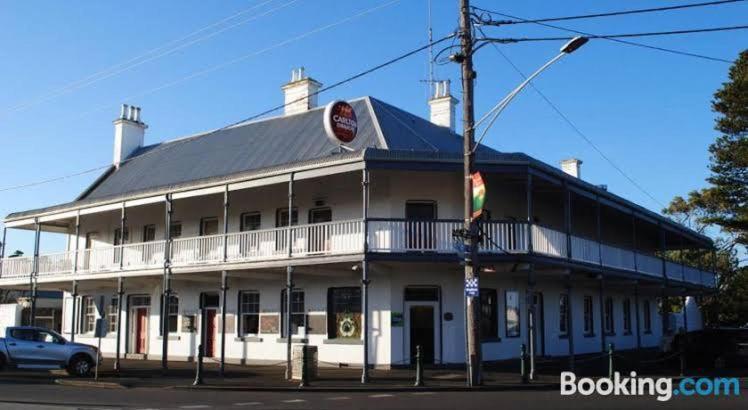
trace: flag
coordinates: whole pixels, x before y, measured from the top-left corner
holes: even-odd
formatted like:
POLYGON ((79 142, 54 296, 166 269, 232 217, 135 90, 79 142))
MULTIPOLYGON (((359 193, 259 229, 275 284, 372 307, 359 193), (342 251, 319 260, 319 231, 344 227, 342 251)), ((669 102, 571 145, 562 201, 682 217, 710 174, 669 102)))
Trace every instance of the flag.
POLYGON ((480 217, 482 213, 485 202, 486 189, 482 178, 479 172, 476 172, 471 175, 472 183, 472 203, 473 213, 472 215, 473 219, 480 217))

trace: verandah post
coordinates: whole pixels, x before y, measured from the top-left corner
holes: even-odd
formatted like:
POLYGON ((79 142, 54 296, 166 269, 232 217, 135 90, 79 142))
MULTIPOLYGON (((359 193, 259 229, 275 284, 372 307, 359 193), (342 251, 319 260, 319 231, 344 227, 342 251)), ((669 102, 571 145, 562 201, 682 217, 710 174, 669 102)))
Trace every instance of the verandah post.
POLYGON ((369 195, 369 172, 365 168, 362 173, 362 205, 363 227, 363 249, 362 272, 362 320, 363 342, 363 362, 361 379, 361 383, 368 383, 369 379, 369 375, 368 371, 369 365, 369 360, 368 356, 369 350, 369 327, 368 304, 368 290, 369 284, 367 252, 368 252, 368 217, 369 195))

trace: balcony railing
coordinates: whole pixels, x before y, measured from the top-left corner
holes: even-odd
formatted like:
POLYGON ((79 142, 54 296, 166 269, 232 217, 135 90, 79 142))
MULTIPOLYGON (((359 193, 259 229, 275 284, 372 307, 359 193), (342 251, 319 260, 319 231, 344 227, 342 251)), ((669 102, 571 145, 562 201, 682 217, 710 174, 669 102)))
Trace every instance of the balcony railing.
MULTIPOLYGON (((175 239, 170 242, 170 262, 173 267, 243 262, 269 261, 287 258, 301 258, 362 253, 364 248, 364 220, 348 220, 253 231, 175 239)), ((572 260, 639 273, 662 279, 664 266, 666 277, 671 280, 712 287, 717 286, 713 273, 659 258, 577 236, 571 236, 568 243, 566 233, 543 226, 514 221, 490 221, 482 224, 484 239, 479 248, 480 253, 508 254, 527 253, 532 239, 533 252, 547 256, 566 259, 569 255, 572 260)), ((77 254, 73 251, 40 255, 38 261, 38 276, 46 276, 115 272, 126 270, 158 269, 163 267, 167 242, 162 240, 140 243, 82 249, 77 254)), ((453 231, 462 228, 463 222, 458 220, 434 220, 372 219, 368 221, 368 250, 375 253, 454 254, 461 248, 460 241, 453 238, 453 231)), ((13 279, 29 277, 34 268, 34 258, 30 257, 3 258, 0 278, 13 279)))

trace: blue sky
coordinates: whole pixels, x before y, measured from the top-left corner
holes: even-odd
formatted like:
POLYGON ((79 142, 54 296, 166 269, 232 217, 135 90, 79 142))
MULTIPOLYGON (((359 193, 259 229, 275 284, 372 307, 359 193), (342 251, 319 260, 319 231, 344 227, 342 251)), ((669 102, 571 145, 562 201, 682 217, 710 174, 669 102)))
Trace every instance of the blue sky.
MULTIPOLYGON (((317 80, 329 84, 426 43, 427 0, 401 0, 366 15, 292 42, 287 40, 392 0, 333 1, 329 0, 175 1, 42 1, 30 2, 0 0, 0 78, 4 78, 0 101, 0 188, 74 173, 111 163, 114 118, 121 103, 139 104, 148 125, 147 144, 226 125, 283 102, 279 86, 288 81, 291 69, 302 65, 317 80), (260 6, 239 16, 247 22, 87 86, 47 99, 49 93, 256 5, 260 6), (228 64, 242 55, 246 59, 228 64)), ((704 185, 708 162, 707 146, 716 136, 710 104, 713 92, 724 82, 730 65, 596 40, 545 73, 534 83, 604 152, 662 203, 704 185)), ((567 156, 583 159, 583 179, 608 186, 610 190, 657 212, 661 208, 611 167, 529 88, 505 111, 485 141, 501 151, 522 151, 554 165, 567 156)), ((427 57, 424 53, 320 96, 321 104, 334 99, 371 95, 427 117, 427 57)), ((571 28, 603 34, 724 26, 744 24, 748 4, 740 3, 706 8, 557 23, 571 28)), ((678 4, 671 1, 482 1, 473 4, 528 18, 546 17, 678 4)), ((0 215, 70 201, 98 175, 93 173, 31 188, 0 192, 0 215)), ((478 117, 522 80, 496 51, 487 46, 476 56, 477 82, 476 108, 478 117)), ((643 43, 733 60, 748 42, 748 32, 731 32, 636 39, 643 43)), ((505 54, 525 72, 530 72, 555 55, 561 42, 500 45, 505 54)), ((433 25, 436 38, 453 31, 457 24, 457 0, 433 0, 433 25)), ((527 24, 487 30, 496 37, 556 36, 564 33, 527 24)), ((32 234, 9 229, 8 249, 30 251, 32 234)), ((460 82, 456 65, 436 66, 437 77, 460 82)), ((42 239, 42 251, 61 250, 65 245, 61 239, 42 239)))

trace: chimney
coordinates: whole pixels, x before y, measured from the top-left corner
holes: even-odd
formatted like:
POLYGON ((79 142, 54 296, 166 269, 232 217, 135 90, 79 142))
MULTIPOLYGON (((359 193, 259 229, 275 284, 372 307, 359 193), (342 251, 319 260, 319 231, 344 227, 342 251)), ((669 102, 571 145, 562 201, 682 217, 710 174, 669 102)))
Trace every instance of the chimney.
POLYGON ((437 125, 449 128, 451 131, 455 131, 455 108, 458 100, 451 95, 450 90, 450 80, 439 81, 434 84, 434 93, 432 97, 428 102, 430 107, 430 121, 437 125))
POLYGON ((562 171, 572 176, 577 178, 581 178, 581 167, 582 161, 575 158, 563 159, 560 164, 562 171))
POLYGON ((130 156, 134 151, 143 146, 144 142, 144 135, 147 125, 141 121, 141 108, 139 107, 122 104, 120 116, 113 122, 115 127, 113 158, 113 165, 118 168, 120 164, 130 156))
POLYGON ((317 106, 317 91, 321 88, 322 84, 313 79, 306 76, 303 67, 292 70, 291 81, 282 87, 284 94, 284 114, 287 115, 305 112, 317 106))

